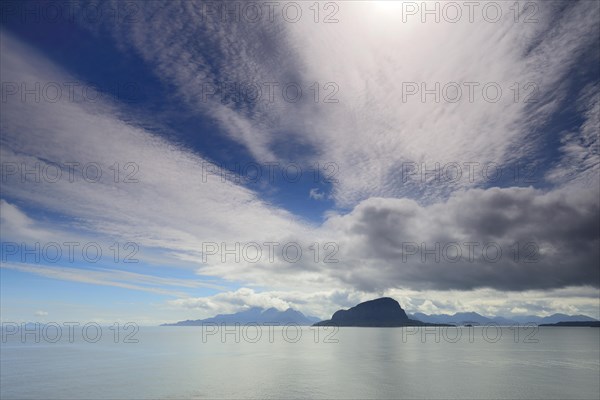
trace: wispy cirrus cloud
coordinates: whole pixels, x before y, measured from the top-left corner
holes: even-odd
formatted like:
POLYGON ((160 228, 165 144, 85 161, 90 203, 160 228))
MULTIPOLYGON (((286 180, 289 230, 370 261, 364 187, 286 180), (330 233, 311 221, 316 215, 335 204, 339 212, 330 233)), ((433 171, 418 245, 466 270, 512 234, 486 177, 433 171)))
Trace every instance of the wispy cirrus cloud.
MULTIPOLYGON (((4 163, 18 166, 18 172, 3 177, 3 195, 56 213, 73 217, 75 225, 82 229, 134 241, 142 246, 168 249, 201 257, 202 242, 208 241, 257 239, 257 227, 268 223, 270 231, 263 231, 264 238, 282 236, 287 232, 305 229, 308 225, 286 211, 269 205, 250 190, 229 181, 207 178, 205 171, 210 167, 218 168, 206 160, 134 125, 123 122, 117 106, 102 102, 92 104, 64 99, 58 102, 21 101, 18 95, 3 104, 2 135, 2 158, 4 163), (41 170, 52 164, 63 168, 62 177, 55 182, 47 179, 35 183, 31 174, 27 182, 23 182, 22 164, 33 170, 37 164, 41 170), (135 178, 130 182, 115 178, 115 162, 123 175, 132 172, 123 170, 125 164, 134 164, 135 178), (92 163, 100 172, 100 179, 85 180, 84 167, 92 163), (77 163, 72 170, 73 181, 66 166, 70 163, 77 163)), ((3 55, 2 60, 3 78, 10 82, 23 82, 68 82, 74 79, 7 34, 2 34, 3 55)))
MULTIPOLYGON (((208 14, 201 4, 170 2, 164 5, 154 4, 142 22, 109 27, 121 47, 130 48, 142 55, 165 81, 174 84, 191 111, 216 119, 230 136, 246 146, 256 160, 263 162, 289 157, 289 152, 276 150, 280 142, 301 143, 311 149, 300 161, 308 163, 325 158, 339 166, 338 182, 334 186, 333 195, 338 205, 350 207, 371 196, 394 197, 409 196, 424 202, 433 202, 446 197, 454 190, 486 184, 480 175, 473 182, 464 180, 434 186, 417 180, 403 180, 400 174, 404 162, 439 164, 471 162, 505 164, 534 157, 544 136, 537 135, 566 96, 565 80, 574 64, 593 43, 598 11, 582 2, 571 4, 556 2, 537 2, 535 19, 526 23, 515 17, 511 3, 501 3, 501 19, 491 22, 480 12, 476 12, 472 21, 465 17, 458 22, 421 23, 419 14, 402 22, 402 7, 354 2, 339 4, 338 23, 318 24, 308 17, 291 24, 276 13, 272 23, 254 24, 244 20, 222 22, 220 13, 208 14), (297 83, 305 89, 316 81, 320 87, 333 82, 339 90, 335 95, 336 103, 315 102, 307 89, 299 102, 287 102, 277 90, 274 103, 267 102, 264 93, 260 101, 222 102, 222 94, 206 96, 207 88, 223 83, 297 83), (156 31, 163 32, 158 38, 149 34, 156 31), (458 95, 461 101, 447 101, 458 95), (422 101, 424 90, 431 92, 422 101), (496 89, 502 92, 496 102, 496 89), (449 83, 450 91, 442 90, 449 83)), ((312 15, 306 3, 303 8, 305 14, 312 15)), ((330 93, 321 87, 321 95, 330 93)))
MULTIPOLYGON (((598 212, 591 192, 574 185, 576 192, 569 196, 566 190, 548 194, 530 189, 495 189, 458 193, 447 202, 424 207, 405 199, 372 199, 359 203, 351 213, 339 217, 332 213, 322 228, 311 227, 287 212, 264 203, 252 191, 228 181, 201 178, 204 160, 132 125, 120 122, 115 106, 104 104, 92 107, 76 103, 29 103, 14 101, 7 103, 3 120, 3 159, 10 162, 67 163, 77 154, 79 163, 96 162, 107 172, 114 162, 134 161, 139 167, 139 182, 129 184, 115 183, 110 175, 100 182, 92 183, 81 180, 22 184, 18 178, 4 185, 6 195, 75 218, 82 229, 106 235, 134 240, 142 246, 160 249, 171 262, 192 265, 200 274, 266 286, 291 288, 302 283, 312 288, 350 285, 362 290, 383 290, 399 285, 476 288, 483 286, 506 288, 512 282, 522 288, 541 286, 553 287, 596 282, 591 265, 598 255, 594 251, 593 221, 598 212), (515 242, 535 240, 542 249, 561 255, 561 262, 551 261, 533 265, 508 265, 482 268, 466 263, 445 267, 434 263, 398 264, 398 242, 434 243, 442 240, 481 241, 486 238, 508 245, 515 242), (202 262, 202 243, 264 242, 271 241, 301 243, 306 248, 316 239, 340 244, 339 264, 315 263, 307 258, 298 263, 288 263, 278 254, 274 261, 258 264, 226 262, 213 258, 206 264, 202 262), (565 220, 549 225, 550 220, 538 211, 541 207, 551 214, 556 208, 567 209, 565 220), (570 239, 579 240, 580 236, 564 230, 569 226, 592 233, 581 236, 582 242, 568 244, 570 239), (461 209, 480 210, 478 217, 467 217, 461 209), (498 207, 517 210, 517 216, 497 212, 498 207), (551 268, 541 273, 531 274, 541 268, 551 268), (502 234, 490 235, 491 227, 502 234)), ((41 78, 32 65, 54 72, 54 67, 30 54, 4 34, 4 48, 11 50, 3 60, 7 76, 17 81, 28 75, 40 80, 68 80, 68 77, 41 78)))
POLYGON ((75 268, 56 266, 21 263, 1 262, 0 267, 6 269, 29 273, 49 278, 69 281, 90 284, 115 287, 140 291, 145 291, 157 294, 179 297, 186 296, 185 292, 180 290, 166 289, 164 287, 184 287, 182 288, 206 287, 222 289, 222 287, 198 281, 158 277, 144 274, 139 274, 120 270, 101 268, 75 268))
POLYGON ((547 172, 547 179, 552 182, 559 183, 578 181, 582 184, 593 187, 597 186, 598 176, 600 169, 600 158, 598 136, 600 129, 600 96, 597 84, 590 84, 584 88, 576 106, 584 118, 583 124, 575 131, 562 132, 561 144, 560 148, 561 156, 557 163, 547 172))
MULTIPOLYGON (((152 3, 142 9, 145 17, 136 23, 102 26, 97 35, 109 33, 122 51, 135 51, 176 94, 192 114, 216 120, 227 136, 242 144, 258 163, 286 159, 310 166, 316 159, 334 162, 339 169, 332 193, 308 192, 313 201, 331 195, 345 212, 329 211, 321 227, 263 200, 257 193, 235 182, 204 178, 207 164, 218 170, 198 149, 183 148, 159 133, 152 133, 119 102, 25 102, 17 96, 3 104, 1 151, 3 163, 49 166, 73 162, 97 164, 105 174, 96 182, 86 182, 77 166, 75 182, 22 182, 18 174, 3 182, 3 240, 19 237, 43 239, 53 235, 93 237, 109 237, 139 242, 148 263, 177 267, 244 286, 209 297, 190 295, 196 288, 224 289, 210 281, 168 278, 109 269, 3 264, 4 268, 60 279, 177 296, 169 305, 213 312, 233 311, 242 305, 291 306, 323 316, 338 308, 384 294, 397 296, 409 310, 478 310, 491 314, 532 307, 561 310, 595 310, 586 296, 561 296, 564 288, 580 287, 598 293, 598 128, 596 87, 572 88, 567 80, 581 54, 596 41, 598 10, 583 4, 539 3, 537 24, 516 23, 503 2, 505 18, 493 24, 478 17, 475 22, 422 24, 415 20, 399 25, 397 11, 378 4, 342 3, 337 24, 314 24, 309 17, 293 25, 279 19, 260 27, 243 22, 225 24, 203 14, 197 2, 185 2, 152 3), (579 98, 581 122, 562 134, 558 162, 535 187, 490 188, 480 173, 473 179, 435 185, 418 175, 403 176, 403 163, 494 163, 503 168, 520 159, 534 160, 547 135, 541 130, 569 97, 579 98), (279 254, 271 262, 222 262, 219 256, 203 262, 202 243, 261 243, 270 241, 298 243, 308 249, 313 242, 338 244, 337 263, 315 262, 310 256, 291 264, 279 254), (511 253, 499 262, 442 261, 413 255, 404 262, 405 243, 432 246, 452 243, 493 242, 512 252, 516 243, 535 243, 540 258, 533 263, 515 262, 511 253), (279 90, 274 101, 222 101, 221 92, 206 97, 208 88, 230 83, 297 83, 306 91, 298 102, 284 101, 279 90), (413 84, 431 87, 459 81, 464 99, 456 103, 406 93, 413 84), (514 99, 515 82, 522 88, 532 82, 540 95, 535 104, 514 99), (115 182, 111 166, 134 164, 135 182, 115 182), (490 81, 504 90, 499 102, 484 101, 480 88, 490 81), (334 103, 323 103, 326 83, 338 85, 334 103), (476 101, 470 102, 463 82, 477 82, 476 101), (42 224, 30 209, 47 211, 50 223, 42 224), (517 301, 503 293, 536 292, 517 301), (317 81, 321 91, 317 104, 309 88, 317 81), (443 299, 456 291, 456 302, 443 299)), ((70 82, 75 78, 7 32, 2 31, 2 80, 17 82, 70 82)))

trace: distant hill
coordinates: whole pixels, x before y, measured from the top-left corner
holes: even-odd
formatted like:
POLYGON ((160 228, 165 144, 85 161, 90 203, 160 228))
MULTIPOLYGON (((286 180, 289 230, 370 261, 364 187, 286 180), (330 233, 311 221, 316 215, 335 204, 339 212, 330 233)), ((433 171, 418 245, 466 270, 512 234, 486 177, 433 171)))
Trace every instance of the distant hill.
POLYGON ((461 325, 483 325, 493 323, 500 325, 511 325, 518 324, 522 325, 529 324, 533 324, 537 325, 544 324, 553 324, 561 322, 593 322, 597 320, 588 316, 582 315, 578 315, 554 314, 550 316, 544 317, 535 316, 531 315, 527 316, 514 316, 509 318, 503 317, 486 317, 474 312, 466 312, 464 313, 456 313, 452 315, 444 314, 435 314, 429 315, 421 313, 414 313, 411 317, 417 320, 430 323, 441 323, 461 325))
POLYGON ((561 322, 570 322, 579 321, 588 322, 597 321, 597 320, 588 316, 584 315, 569 315, 558 313, 546 317, 530 316, 525 316, 513 317, 512 319, 522 324, 526 323, 541 324, 553 324, 561 322))
POLYGON ((474 312, 465 312, 463 313, 457 313, 453 315, 442 314, 438 314, 428 315, 421 313, 416 313, 412 315, 413 318, 420 321, 430 323, 437 323, 452 324, 463 325, 467 324, 476 325, 482 325, 487 324, 493 322, 491 318, 488 318, 474 312))
POLYGON ((357 327, 389 327, 418 326, 431 325, 420 321, 410 319, 397 301, 389 297, 385 297, 361 303, 347 310, 339 310, 334 313, 331 319, 316 323, 314 326, 334 326, 357 327))
POLYGON ((600 327, 600 321, 568 321, 564 322, 560 322, 552 324, 541 324, 538 326, 547 327, 600 327))
POLYGON ((169 324, 163 324, 160 326, 200 326, 204 324, 233 325, 238 324, 242 325, 253 324, 267 325, 272 324, 277 324, 281 325, 290 324, 295 324, 305 326, 311 325, 320 320, 315 317, 306 316, 300 312, 291 308, 284 311, 280 311, 274 308, 264 309, 257 307, 232 314, 220 314, 211 318, 195 320, 187 320, 169 324))

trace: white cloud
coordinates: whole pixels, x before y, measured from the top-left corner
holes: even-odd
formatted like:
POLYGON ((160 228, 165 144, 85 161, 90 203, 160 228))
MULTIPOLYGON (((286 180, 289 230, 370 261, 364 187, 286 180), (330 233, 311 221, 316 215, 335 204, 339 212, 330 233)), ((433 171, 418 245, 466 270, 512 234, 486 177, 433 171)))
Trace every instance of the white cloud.
MULTIPOLYGON (((13 97, 3 105, 1 157, 4 163, 32 168, 37 164, 42 170, 50 164, 63 166, 75 161, 81 166, 75 168, 72 182, 66 167, 57 183, 42 179, 41 183, 21 182, 22 172, 8 177, 3 183, 3 196, 70 217, 62 228, 107 236, 123 242, 132 241, 143 247, 162 249, 172 262, 200 259, 203 242, 266 240, 305 230, 310 227, 288 212, 265 203, 253 192, 240 185, 203 176, 209 162, 150 133, 120 120, 120 114, 116 105, 99 102, 94 104, 62 100, 58 102, 25 102, 13 97), (134 183, 115 182, 114 163, 118 163, 124 175, 126 163, 134 163, 138 171, 134 183), (102 172, 101 181, 89 183, 83 179, 82 165, 96 164, 102 172), (268 225, 268 230, 256 229, 268 225)), ((48 82, 70 82, 74 79, 17 41, 10 34, 2 32, 2 61, 3 78, 10 82, 41 82, 42 87, 48 82)), ((31 222, 13 206, 3 201, 3 218, 21 229, 7 234, 33 234, 27 230, 31 222)))
POLYGON ((316 200, 320 200, 324 199, 326 193, 320 192, 318 188, 311 188, 309 192, 309 198, 316 200))
POLYGON ((56 237, 52 236, 53 233, 37 225, 35 221, 30 218, 16 206, 7 202, 6 200, 0 198, 0 222, 0 235, 5 239, 10 238, 16 241, 28 239, 33 240, 42 240, 49 241, 56 237))
POLYGON ((127 289, 143 291, 164 295, 179 297, 185 296, 188 294, 181 290, 174 290, 168 287, 192 288, 205 287, 216 289, 223 289, 223 287, 199 280, 167 278, 112 269, 96 266, 93 268, 80 268, 37 264, 6 262, 1 262, 0 268, 30 273, 49 278, 96 285, 109 286, 127 289))
MULTIPOLYGON (((125 120, 119 104, 74 102, 40 103, 12 101, 3 104, 1 153, 3 162, 52 164, 97 162, 106 174, 99 183, 88 183, 79 177, 73 182, 32 184, 9 180, 2 189, 12 202, 2 201, 2 237, 24 237, 40 240, 72 226, 85 233, 135 241, 146 248, 158 250, 167 265, 190 266, 200 273, 255 287, 198 299, 165 287, 202 287, 192 282, 109 270, 94 270, 14 264, 1 266, 49 277, 179 296, 170 305, 214 312, 237 311, 235 307, 255 305, 295 308, 324 317, 340 306, 350 306, 381 294, 393 294, 409 310, 478 310, 486 314, 516 309, 594 309, 588 298, 558 296, 564 286, 587 284, 597 287, 598 236, 595 222, 598 216, 597 183, 591 186, 556 180, 563 186, 546 192, 529 188, 467 190, 481 181, 436 186, 414 180, 404 182, 399 175, 403 162, 495 162, 501 165, 536 151, 528 132, 545 121, 564 95, 560 83, 590 40, 588 32, 596 30, 597 12, 578 2, 559 16, 541 3, 539 24, 515 24, 509 17, 494 25, 486 22, 434 25, 398 24, 389 10, 367 8, 364 4, 343 3, 339 24, 279 23, 258 29, 242 24, 197 24, 198 9, 193 1, 166 5, 151 4, 151 22, 110 27, 123 50, 135 49, 169 83, 173 83, 190 110, 211 116, 260 162, 289 157, 276 149, 281 142, 311 145, 315 153, 296 161, 312 164, 315 159, 334 162, 340 167, 333 193, 337 204, 353 209, 347 215, 330 214, 322 227, 313 227, 288 212, 263 201, 253 191, 235 184, 201 176, 205 159, 125 120), (398 244, 404 241, 433 243, 446 240, 492 240, 508 246, 518 240, 535 241, 552 261, 528 265, 502 264, 399 263, 398 244), (201 263, 201 243, 263 241, 296 242, 308 247, 313 241, 338 243, 340 263, 287 263, 278 256, 273 263, 201 263), (304 88, 333 81, 339 86, 338 103, 316 105, 309 96, 298 103, 223 105, 217 97, 202 101, 203 83, 250 80, 258 82, 299 82, 304 88), (403 101, 403 82, 496 82, 506 91, 498 103, 464 101, 456 104, 403 101), (538 84, 542 99, 536 106, 513 101, 510 87, 516 82, 538 84), (24 203, 70 218, 63 226, 48 227, 15 205, 24 203), (114 162, 138 165, 137 183, 115 183, 109 171, 114 162), (492 288, 522 290, 547 287, 554 291, 515 302, 492 288), (276 42, 263 46, 259 38, 276 33, 276 42), (415 193, 422 195, 420 203, 407 199, 415 193), (215 37, 205 48, 201 39, 207 36, 215 37), (450 295, 444 290, 465 289, 450 295), (199 47, 189 46, 191 37, 199 47)), ((70 82, 74 78, 2 31, 2 79, 17 82, 70 82)), ((562 148, 566 161, 581 162, 597 178, 597 155, 594 151, 596 97, 589 96, 587 121, 578 134, 568 133, 562 148)), ((308 196, 317 199, 324 194, 311 190, 308 196)))
POLYGON ((576 181, 583 186, 597 186, 600 167, 600 154, 598 150, 598 132, 600 132, 600 120, 598 116, 600 112, 600 97, 598 83, 587 85, 577 102, 585 120, 577 132, 563 132, 560 149, 562 155, 555 167, 547 173, 547 180, 556 183, 562 183, 576 181))
POLYGON ((267 291, 258 293, 248 288, 241 288, 237 290, 200 298, 183 298, 167 302, 174 309, 193 310, 193 318, 197 319, 210 317, 220 313, 235 313, 247 307, 277 308, 281 310, 291 307, 308 315, 325 319, 329 319, 334 312, 340 309, 347 309, 361 302, 384 296, 394 297, 408 313, 445 314, 474 311, 487 316, 533 315, 546 316, 559 312, 570 314, 584 314, 600 319, 600 307, 598 303, 598 289, 590 287, 570 287, 568 288, 545 291, 532 290, 509 294, 491 289, 479 289, 471 291, 421 291, 405 289, 392 289, 376 293, 370 293, 352 290, 335 290, 308 292, 290 291, 267 291))
POLYGON ((250 288, 241 288, 235 291, 224 292, 211 296, 196 298, 184 298, 168 301, 168 304, 175 308, 185 308, 197 310, 199 318, 209 317, 219 313, 233 313, 248 307, 275 308, 282 310, 290 308, 301 311, 308 316, 317 316, 323 318, 330 315, 340 307, 350 307, 359 302, 369 299, 370 294, 341 290, 330 290, 306 292, 293 290, 285 291, 264 291, 258 293, 250 288))
POLYGON ((222 312, 236 312, 249 307, 258 307, 266 309, 272 307, 281 310, 285 310, 290 307, 289 303, 274 296, 267 292, 257 293, 253 290, 248 288, 242 288, 232 292, 223 292, 210 297, 190 298, 171 300, 168 303, 174 306, 181 306, 192 309, 202 310, 209 313, 222 312))
MULTIPOLYGON (((501 2, 503 19, 494 23, 486 21, 480 8, 473 23, 466 16, 456 23, 419 23, 419 15, 402 24, 401 7, 375 7, 368 3, 348 2, 339 4, 338 24, 314 23, 313 18, 303 18, 297 23, 288 23, 280 18, 269 24, 220 23, 219 16, 207 17, 199 4, 171 2, 166 5, 154 4, 146 11, 153 17, 143 22, 113 26, 113 35, 121 47, 135 49, 156 71, 156 75, 175 85, 192 112, 199 112, 218 121, 230 136, 244 145, 259 162, 289 157, 286 151, 276 152, 276 144, 303 142, 314 149, 310 159, 293 160, 310 164, 316 160, 334 162, 340 168, 333 195, 339 205, 350 207, 371 196, 398 197, 417 194, 421 202, 434 202, 446 197, 454 190, 481 184, 481 179, 437 186, 414 180, 404 182, 399 175, 404 162, 439 164, 471 162, 504 164, 533 153, 542 138, 531 137, 531 130, 546 122, 564 96, 563 80, 579 57, 596 36, 598 11, 584 2, 576 3, 559 12, 555 3, 537 2, 535 23, 516 22, 511 2, 501 2), (218 95, 202 101, 203 85, 227 82, 250 82, 299 83, 305 90, 305 96, 296 103, 284 101, 280 94, 272 105, 267 102, 222 104, 218 95), (478 82, 475 101, 468 101, 468 89, 463 86, 463 100, 453 104, 446 101, 421 103, 416 95, 404 102, 405 83, 424 83, 430 89, 436 84, 478 82), (484 85, 491 82, 500 86, 503 92, 501 100, 495 103, 485 101, 481 92, 484 85), (335 104, 322 102, 332 89, 324 88, 329 81, 339 86, 335 104), (317 82, 321 88, 319 104, 315 104, 310 86, 317 82), (535 104, 522 101, 532 90, 531 82, 537 88, 535 104), (515 101, 515 83, 519 84, 519 98, 515 101), (158 37, 150 32, 162 32, 158 37)), ((313 15, 308 2, 302 5, 304 15, 313 15)))

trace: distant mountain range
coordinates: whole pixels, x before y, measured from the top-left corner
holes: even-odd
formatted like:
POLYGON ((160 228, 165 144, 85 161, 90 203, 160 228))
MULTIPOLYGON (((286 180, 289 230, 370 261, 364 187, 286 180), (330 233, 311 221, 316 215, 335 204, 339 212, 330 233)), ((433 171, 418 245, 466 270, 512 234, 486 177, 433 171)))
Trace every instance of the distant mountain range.
POLYGON ((428 315, 423 313, 407 314, 396 300, 386 297, 361 303, 347 310, 339 310, 334 313, 331 319, 322 321, 318 318, 309 316, 291 308, 284 311, 280 311, 274 308, 264 309, 259 307, 255 307, 232 314, 220 314, 214 317, 204 319, 190 320, 164 324, 161 326, 200 326, 204 324, 233 325, 238 324, 242 325, 253 324, 267 325, 271 324, 278 325, 295 324, 303 326, 327 326, 384 327, 419 326, 482 325, 494 323, 498 325, 523 325, 528 324, 554 326, 597 326, 597 320, 585 315, 569 315, 557 313, 546 317, 533 316, 493 317, 487 317, 474 312, 466 312, 451 314, 436 314, 428 315))
POLYGON ((535 316, 531 315, 527 316, 516 316, 508 318, 504 317, 489 317, 483 316, 475 312, 466 312, 462 313, 456 313, 452 315, 444 314, 437 314, 429 315, 421 313, 415 313, 410 317, 424 322, 437 323, 442 323, 460 325, 464 325, 468 324, 475 325, 483 325, 493 323, 500 325, 509 325, 518 324, 522 325, 529 324, 539 325, 544 324, 553 324, 561 322, 592 322, 597 320, 588 316, 582 315, 569 315, 557 313, 550 316, 544 317, 535 316))
POLYGON ((452 315, 443 314, 429 315, 418 313, 408 316, 395 299, 385 297, 361 303, 347 310, 339 310, 334 313, 331 319, 316 323, 315 326, 328 326, 332 325, 354 327, 389 327, 435 325, 441 326, 446 325, 484 325, 494 323, 498 325, 531 324, 547 324, 547 326, 596 326, 597 320, 584 315, 578 315, 554 314, 548 317, 528 316, 519 316, 511 318, 497 317, 486 317, 474 312, 457 313, 452 315), (559 323, 562 325, 553 325, 559 323))
POLYGON ((275 325, 295 324, 303 326, 309 326, 319 321, 319 318, 307 316, 296 310, 289 308, 284 311, 280 311, 274 308, 265 309, 258 307, 253 308, 232 314, 220 314, 211 318, 195 320, 187 320, 169 324, 163 324, 160 326, 200 326, 204 324, 217 324, 234 325, 238 324, 243 325, 251 324, 268 325, 270 324, 275 325))

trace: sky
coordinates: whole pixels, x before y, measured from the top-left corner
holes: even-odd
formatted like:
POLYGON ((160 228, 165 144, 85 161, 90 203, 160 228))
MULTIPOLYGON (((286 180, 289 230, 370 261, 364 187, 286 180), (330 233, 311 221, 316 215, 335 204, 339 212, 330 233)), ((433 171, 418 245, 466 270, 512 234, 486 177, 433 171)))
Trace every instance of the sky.
POLYGON ((600 318, 600 198, 598 136, 600 125, 600 7, 598 1, 398 2, 199 2, 185 1, 5 2, 1 6, 0 25, 1 82, 1 321, 93 321, 107 324, 131 321, 144 325, 203 318, 253 307, 293 308, 324 319, 337 310, 384 295, 397 299, 406 311, 432 314, 474 311, 488 316, 579 314, 600 318))

